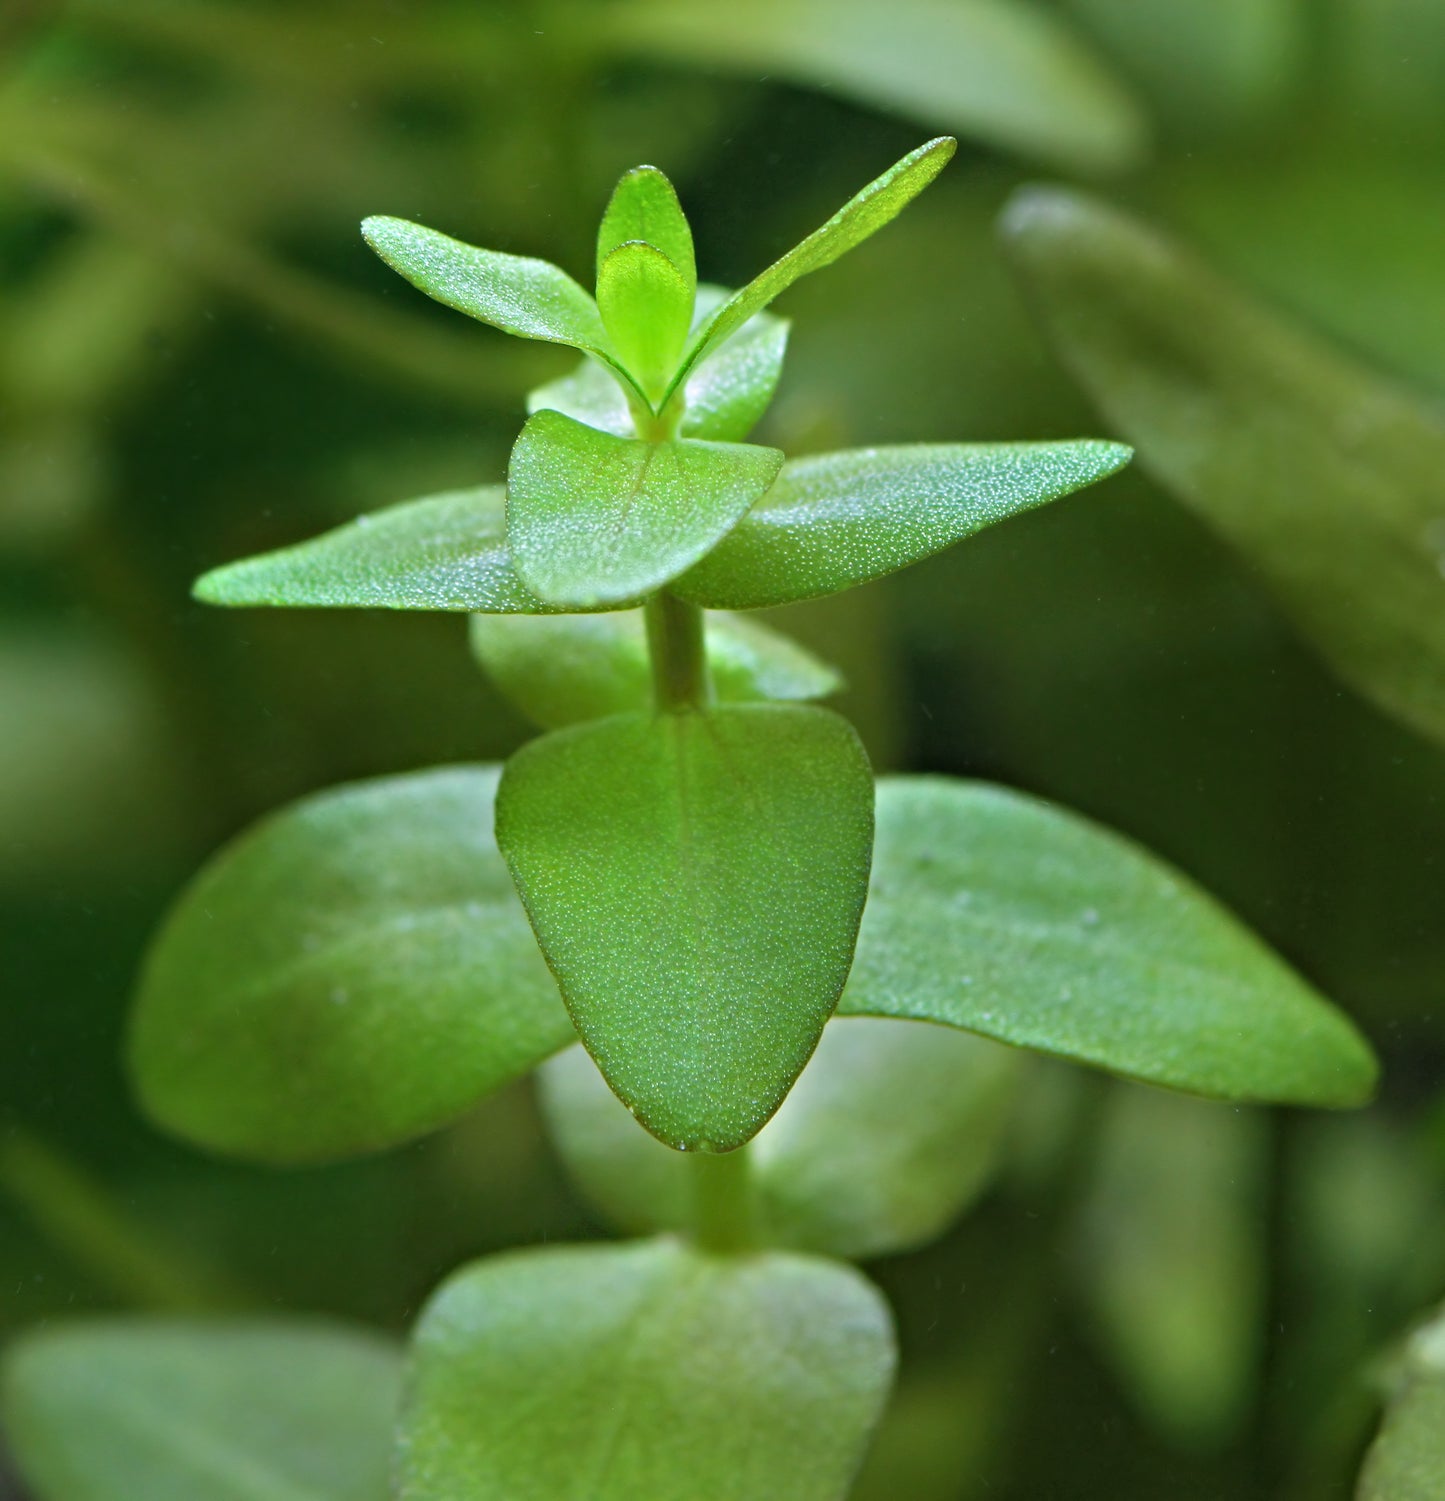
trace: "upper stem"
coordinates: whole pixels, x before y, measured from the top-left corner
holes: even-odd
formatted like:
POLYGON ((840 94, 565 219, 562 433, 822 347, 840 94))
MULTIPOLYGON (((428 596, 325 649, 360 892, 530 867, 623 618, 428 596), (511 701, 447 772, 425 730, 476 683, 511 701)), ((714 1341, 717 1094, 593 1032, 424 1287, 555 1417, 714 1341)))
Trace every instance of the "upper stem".
POLYGON ((749 1156, 747 1145, 727 1153, 698 1152, 692 1159, 692 1235, 702 1249, 715 1252, 733 1253, 749 1249, 755 1244, 754 1205, 749 1156))
POLYGON ((662 591, 648 598, 645 607, 645 621, 653 674, 655 702, 659 712, 682 712, 704 708, 709 697, 704 618, 701 608, 662 591))

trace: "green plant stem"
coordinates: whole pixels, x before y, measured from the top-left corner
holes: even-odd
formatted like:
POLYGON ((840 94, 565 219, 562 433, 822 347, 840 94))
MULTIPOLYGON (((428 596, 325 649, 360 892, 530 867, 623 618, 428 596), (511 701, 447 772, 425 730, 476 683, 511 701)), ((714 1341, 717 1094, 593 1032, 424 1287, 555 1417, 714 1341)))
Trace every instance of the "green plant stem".
POLYGON ((692 1157, 692 1235, 701 1248, 718 1253, 734 1253, 750 1249, 755 1243, 755 1217, 749 1146, 745 1146, 727 1153, 699 1152, 692 1157))
POLYGON ((708 702, 709 690, 705 643, 705 623, 702 609, 663 591, 649 598, 645 607, 647 636, 653 672, 655 700, 659 712, 684 712, 704 708, 708 702))

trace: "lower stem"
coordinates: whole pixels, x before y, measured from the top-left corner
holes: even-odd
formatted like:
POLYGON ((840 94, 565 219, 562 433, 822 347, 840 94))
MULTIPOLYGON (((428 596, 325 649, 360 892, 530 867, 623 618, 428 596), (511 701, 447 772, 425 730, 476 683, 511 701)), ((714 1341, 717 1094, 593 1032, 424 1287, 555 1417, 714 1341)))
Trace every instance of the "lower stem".
POLYGON ((652 666, 656 707, 661 712, 681 712, 705 707, 709 689, 706 660, 704 616, 700 608, 663 591, 649 598, 645 607, 646 630, 652 666))
POLYGON ((726 1153, 699 1152, 690 1158, 692 1166, 692 1234, 697 1244, 706 1251, 733 1253, 748 1249, 754 1244, 754 1205, 748 1146, 726 1153))

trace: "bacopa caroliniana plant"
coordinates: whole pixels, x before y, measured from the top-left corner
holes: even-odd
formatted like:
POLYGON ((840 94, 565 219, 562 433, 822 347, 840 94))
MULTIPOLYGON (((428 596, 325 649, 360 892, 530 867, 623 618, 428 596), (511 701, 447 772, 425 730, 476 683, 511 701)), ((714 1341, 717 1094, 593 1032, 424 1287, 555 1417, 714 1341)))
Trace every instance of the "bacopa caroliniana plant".
MULTIPOLYGON (((1018 1055, 979 1036, 1217 1098, 1344 1107, 1369 1096, 1376 1066, 1353 1027, 1203 894, 1127 842, 1060 810, 994 786, 935 777, 873 778, 859 738, 840 716, 808 703, 838 686, 832 669, 744 612, 828 594, 872 580, 1114 472, 1129 450, 1106 441, 888 446, 792 460, 747 440, 778 383, 788 326, 765 310, 779 292, 883 227, 942 170, 954 143, 940 138, 902 160, 740 292, 697 283, 690 228, 666 176, 645 166, 623 176, 601 221, 595 298, 552 264, 478 249, 395 218, 366 221, 371 246, 423 292, 498 329, 580 349, 580 369, 534 393, 504 484, 421 499, 203 578, 198 597, 222 605, 390 607, 472 612, 475 655, 546 731, 505 764, 424 771, 327 792, 273 816, 219 855, 182 897, 148 959, 130 1047, 134 1080, 151 1116, 188 1140, 247 1160, 302 1164, 386 1149, 445 1124, 505 1083, 543 1065, 543 1105, 560 1154, 601 1209, 642 1239, 511 1253, 460 1270, 425 1307, 407 1358, 394 1466, 405 1501, 762 1501, 829 1501, 846 1493, 887 1395, 895 1361, 888 1308, 846 1260, 912 1247, 946 1227, 984 1179, 1018 1055)), ((375 1347, 310 1325, 97 1328, 36 1337, 10 1363, 10 1423, 22 1464, 46 1499, 80 1501, 106 1473, 154 1498, 232 1496, 109 1432, 86 1397, 102 1379, 127 1384, 283 1484, 344 1501, 384 1489, 394 1369, 375 1347)))

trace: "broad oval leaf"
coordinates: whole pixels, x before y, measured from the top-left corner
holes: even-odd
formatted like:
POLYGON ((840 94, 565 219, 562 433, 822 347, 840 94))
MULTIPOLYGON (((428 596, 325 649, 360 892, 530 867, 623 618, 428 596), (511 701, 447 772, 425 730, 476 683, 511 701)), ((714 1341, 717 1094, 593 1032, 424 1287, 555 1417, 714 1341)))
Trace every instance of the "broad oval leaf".
POLYGON ((507 533, 519 577, 534 594, 554 605, 586 610, 609 604, 631 603, 661 587, 712 548, 770 487, 783 461, 780 451, 756 446, 684 440, 652 443, 606 434, 554 411, 544 410, 531 416, 514 446, 508 470, 507 533))
POLYGON ((1357 1501, 1439 1501, 1445 1469, 1445 1313, 1438 1313, 1431 1322, 1417 1331, 1408 1341, 1402 1358, 1397 1364, 1381 1430, 1367 1454, 1357 1493, 1357 1501))
POLYGON ((254 1160, 285 1163, 335 1159, 398 1144, 445 1123, 576 1038, 491 836, 497 767, 457 767, 361 783, 312 796, 264 820, 217 855, 182 894, 148 955, 130 1035, 130 1065, 142 1102, 159 1124, 207 1147, 254 1160))
POLYGON ((873 880, 855 963, 839 1012, 933 1020, 1149 1082, 1209 1096, 1319 1106, 1355 1106, 1370 1098, 1377 1074, 1373 1054, 1353 1026, 1208 896, 1132 843, 1061 809, 998 787, 935 777, 899 777, 880 781, 873 880))
POLYGON ((1348 683, 1423 733, 1445 739, 1445 426, 1429 408, 1252 301, 1153 230, 1086 197, 1057 190, 1034 190, 1016 198, 1005 216, 1005 238, 1066 363, 1110 418, 1137 443, 1145 466, 1259 568, 1296 624, 1348 683))
POLYGON ((651 1132, 672 1146, 726 1151, 751 1137, 775 1110, 813 1050, 847 976, 866 890, 872 835, 872 785, 865 753, 848 722, 822 709, 770 704, 721 707, 704 713, 620 716, 562 730, 528 744, 508 763, 497 799, 497 838, 578 1030, 613 1088, 651 1132))
POLYGON ((712 552, 675 582, 674 592, 708 608, 753 609, 838 592, 913 564, 992 524, 1071 493, 1120 469, 1132 455, 1125 445, 1096 440, 986 444, 916 444, 846 451, 789 461, 766 496, 712 552))
MULTIPOLYGON (((474 615, 469 637, 473 655, 512 702, 543 728, 556 729, 581 720, 649 708, 653 702, 653 680, 643 613, 635 610, 581 616, 513 617, 474 615)), ((793 640, 751 619, 719 612, 707 618, 706 635, 709 675, 715 700, 725 703, 764 700, 805 700, 826 697, 842 688, 841 675, 793 640)))
POLYGON ((881 1297, 858 1273, 837 1263, 783 1254, 711 1257, 669 1240, 618 1246, 580 1246, 514 1253, 477 1263, 447 1281, 422 1313, 414 1338, 398 1463, 401 1501, 550 1501, 582 1494, 593 1501, 843 1501, 886 1399, 895 1361, 890 1315, 881 1297))
POLYGON ((650 244, 632 240, 611 252, 599 270, 597 298, 601 315, 621 362, 651 401, 664 392, 685 344, 692 319, 694 289, 667 256, 650 244))
POLYGON ((37 1497, 49 1501, 386 1501, 402 1362, 399 1347, 369 1332, 319 1320, 239 1320, 110 1318, 60 1325, 23 1337, 7 1351, 0 1377, 0 1415, 19 1470, 37 1497))
MULTIPOLYGON (((1023 1055, 965 1033, 913 1022, 871 1018, 834 1018, 789 1095, 749 1147, 758 1234, 765 1244, 859 1259, 914 1249, 940 1234, 990 1182, 1012 1105, 1023 1055)), ((572 1047, 548 1062, 537 1074, 543 1108, 555 1145, 580 1188, 620 1228, 629 1233, 686 1229, 692 1212, 692 1163, 641 1131, 582 1049, 572 1047)))
POLYGON ((603 265, 612 252, 628 242, 641 241, 658 249, 682 275, 691 293, 697 286, 694 249, 691 230, 672 184, 663 172, 654 166, 642 165, 623 174, 614 190, 599 227, 596 258, 599 283, 603 265))

